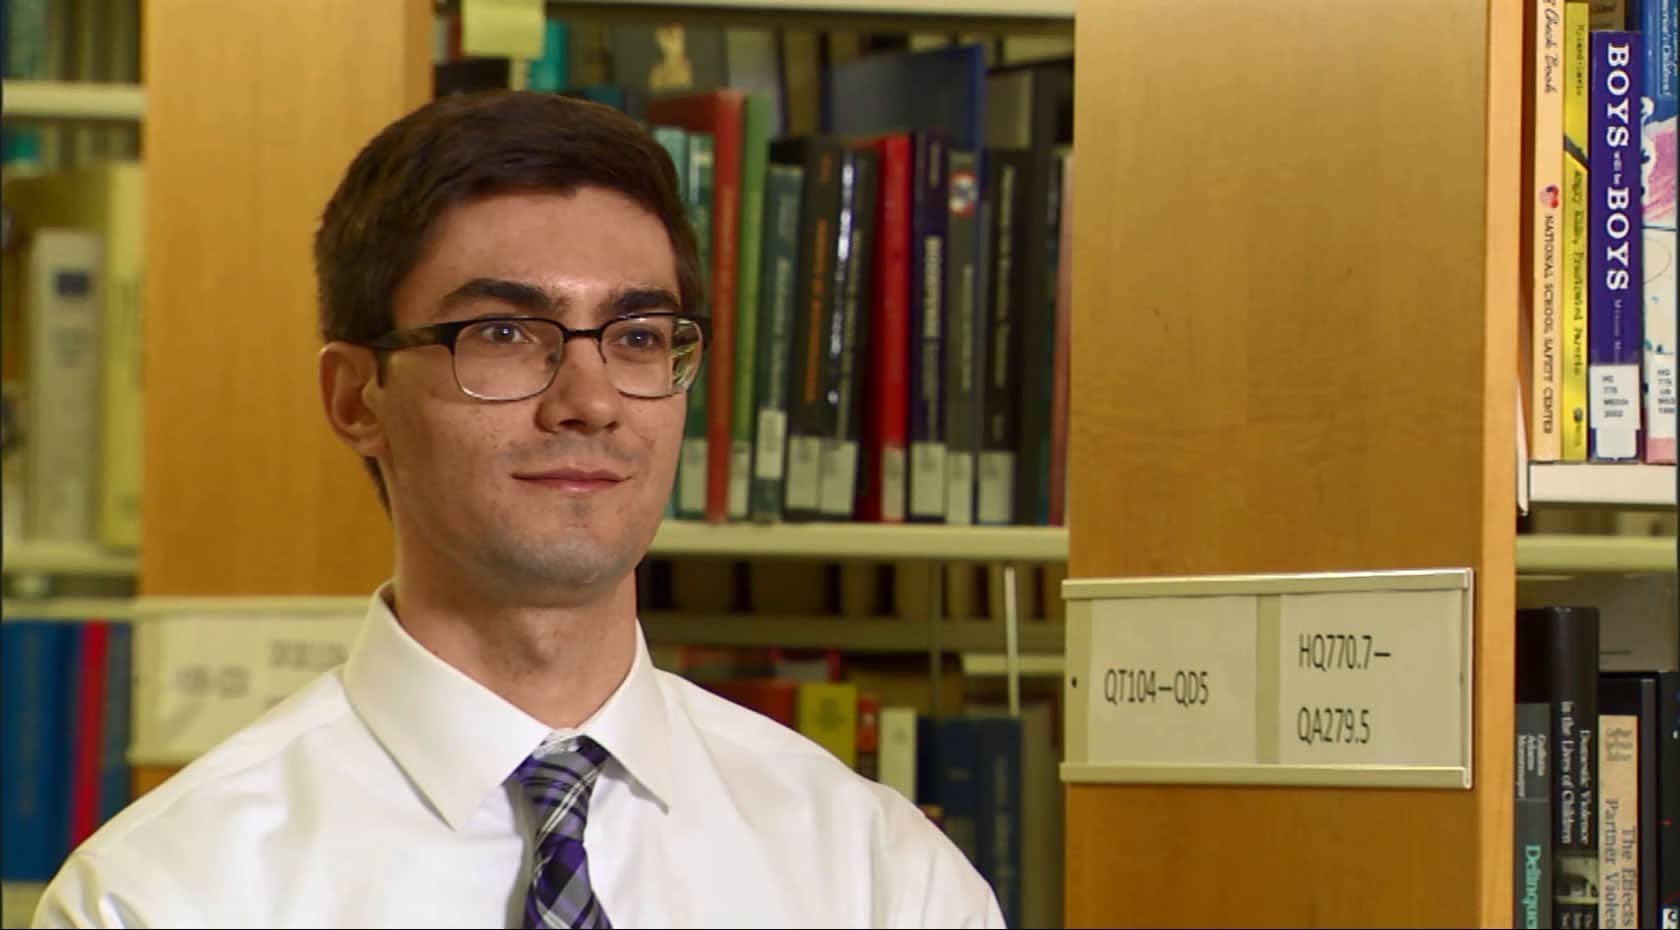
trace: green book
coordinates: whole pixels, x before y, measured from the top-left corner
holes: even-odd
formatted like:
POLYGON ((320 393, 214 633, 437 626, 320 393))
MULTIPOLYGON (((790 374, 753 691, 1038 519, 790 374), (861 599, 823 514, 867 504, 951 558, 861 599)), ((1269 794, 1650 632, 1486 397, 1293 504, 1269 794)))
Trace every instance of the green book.
POLYGON ((768 97, 760 93, 747 93, 744 98, 741 142, 739 224, 737 248, 737 311, 735 316, 733 390, 728 492, 728 513, 730 520, 745 520, 749 517, 756 421, 754 375, 760 301, 760 279, 765 191, 771 117, 768 97))

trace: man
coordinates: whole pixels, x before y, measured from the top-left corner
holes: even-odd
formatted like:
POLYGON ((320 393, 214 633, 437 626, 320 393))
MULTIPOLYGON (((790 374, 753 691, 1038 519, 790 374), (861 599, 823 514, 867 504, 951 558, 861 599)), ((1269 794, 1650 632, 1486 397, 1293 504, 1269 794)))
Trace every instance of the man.
POLYGON ((396 547, 393 577, 371 597, 364 629, 350 659, 114 817, 77 851, 45 892, 36 926, 1003 926, 992 890, 937 828, 898 793, 859 776, 806 738, 651 665, 636 613, 634 569, 651 543, 673 483, 688 387, 699 372, 705 332, 697 255, 668 156, 638 125, 612 110, 556 95, 512 93, 438 99, 388 127, 358 155, 326 208, 315 246, 324 340, 318 375, 326 421, 368 465, 392 522, 396 547))

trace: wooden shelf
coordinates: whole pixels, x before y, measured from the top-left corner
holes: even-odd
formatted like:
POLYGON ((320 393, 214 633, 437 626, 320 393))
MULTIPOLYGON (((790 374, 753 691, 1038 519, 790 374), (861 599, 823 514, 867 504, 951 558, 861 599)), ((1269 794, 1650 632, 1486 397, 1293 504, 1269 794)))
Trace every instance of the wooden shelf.
POLYGON ((737 558, 794 558, 891 560, 1060 562, 1067 559, 1067 530, 1061 527, 957 526, 927 524, 809 523, 747 524, 743 523, 710 524, 688 521, 666 521, 656 537, 649 554, 657 556, 714 556, 737 558))
POLYGON ((1672 465, 1653 465, 1633 463, 1533 463, 1529 465, 1529 503, 1633 507, 1638 508, 1671 507, 1676 505, 1676 467, 1672 465))
POLYGON ((3 115, 8 119, 39 119, 105 121, 135 121, 143 119, 145 96, 141 85, 86 82, 6 80, 3 87, 3 115))
MULTIPOLYGON (((663 524, 650 551, 650 556, 684 557, 965 561, 1065 562, 1067 556, 1067 533, 1063 527, 994 527, 818 523, 804 524, 709 524, 679 521, 663 524)), ((1525 535, 1516 539, 1517 570, 1527 573, 1673 570, 1675 546, 1673 538, 1557 535, 1525 535)), ((138 569, 138 555, 84 544, 16 541, 4 545, 4 572, 8 575, 131 577, 138 569)), ((328 609, 340 609, 337 599, 283 599, 287 609, 307 609, 318 602, 328 609)), ((258 607, 272 609, 282 601, 258 599, 258 607)))
MULTIPOLYGON (((732 647, 779 647, 793 649, 836 649, 848 652, 909 653, 929 651, 935 647, 947 652, 997 653, 1005 649, 1005 626, 999 621, 948 621, 943 623, 885 618, 835 618, 692 614, 649 611, 641 617, 650 645, 686 645, 732 647)), ((1065 635, 1062 624, 1034 621, 1021 624, 1018 638, 1021 652, 1061 654, 1065 635)))
POLYGON ((6 575, 24 575, 28 574, 70 576, 130 577, 138 571, 138 555, 134 552, 110 550, 94 544, 22 540, 9 540, 3 543, 3 570, 6 575))
POLYGON ((1677 539, 1669 537, 1594 536, 1533 534, 1516 537, 1516 567, 1520 574, 1548 574, 1670 572, 1676 571, 1677 539))
POLYGON ((797 27, 926 31, 987 31, 1072 33, 1076 0, 834 0, 550 0, 546 5, 550 15, 617 20, 656 20, 745 25, 768 24, 797 27))

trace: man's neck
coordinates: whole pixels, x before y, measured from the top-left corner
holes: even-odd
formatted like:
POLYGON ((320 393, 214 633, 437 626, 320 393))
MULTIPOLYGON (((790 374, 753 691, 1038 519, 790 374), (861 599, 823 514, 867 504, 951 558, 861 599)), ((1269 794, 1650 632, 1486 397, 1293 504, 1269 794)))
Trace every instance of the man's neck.
POLYGON ((407 576, 399 569, 392 585, 393 610, 404 629, 427 650, 551 728, 574 728, 594 714, 627 677, 634 657, 636 640, 635 587, 633 574, 601 596, 564 604, 521 603, 518 599, 485 597, 483 592, 430 583, 423 572, 407 576))

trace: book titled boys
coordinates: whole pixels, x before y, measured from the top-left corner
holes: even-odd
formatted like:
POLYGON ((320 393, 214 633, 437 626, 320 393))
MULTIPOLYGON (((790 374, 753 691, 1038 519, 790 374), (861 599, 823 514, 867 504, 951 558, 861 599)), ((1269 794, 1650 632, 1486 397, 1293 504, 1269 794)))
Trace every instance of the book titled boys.
POLYGON ((1589 33, 1588 257, 1589 457, 1600 460, 1632 460, 1640 455, 1642 397, 1640 375, 1643 346, 1643 320, 1641 244, 1643 240, 1640 119, 1642 92, 1643 47, 1640 32, 1602 30, 1589 33))

